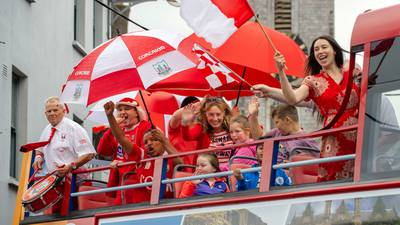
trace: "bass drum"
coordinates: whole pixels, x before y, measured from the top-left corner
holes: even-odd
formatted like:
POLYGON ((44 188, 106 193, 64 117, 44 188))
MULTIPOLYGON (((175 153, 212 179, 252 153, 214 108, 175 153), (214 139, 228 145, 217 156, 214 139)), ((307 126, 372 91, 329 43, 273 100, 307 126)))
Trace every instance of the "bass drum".
POLYGON ((25 208, 31 212, 36 213, 46 209, 52 206, 62 199, 63 195, 63 183, 64 185, 63 179, 53 174, 43 179, 36 183, 27 190, 22 197, 22 203, 25 208))

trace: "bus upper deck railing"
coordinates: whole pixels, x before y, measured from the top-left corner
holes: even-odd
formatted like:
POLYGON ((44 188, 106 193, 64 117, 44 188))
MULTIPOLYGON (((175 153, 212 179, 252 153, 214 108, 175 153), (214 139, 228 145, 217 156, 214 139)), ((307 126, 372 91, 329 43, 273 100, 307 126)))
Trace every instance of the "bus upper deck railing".
MULTIPOLYGON (((347 160, 355 159, 355 154, 308 160, 296 162, 292 162, 280 164, 276 164, 277 155, 279 142, 303 138, 313 138, 321 136, 328 135, 335 133, 357 130, 358 126, 354 125, 345 127, 323 130, 311 133, 304 134, 283 136, 254 141, 250 143, 245 143, 219 147, 211 149, 204 149, 193 151, 180 153, 145 159, 138 163, 150 161, 154 161, 154 169, 152 182, 150 182, 113 187, 81 192, 76 192, 76 175, 83 173, 89 173, 111 169, 111 166, 102 166, 94 168, 80 169, 72 172, 71 188, 64 191, 65 198, 69 201, 69 207, 62 207, 61 215, 67 215, 73 208, 73 197, 81 196, 128 189, 152 186, 150 204, 158 204, 160 199, 160 191, 162 186, 167 184, 172 183, 218 176, 227 176, 232 175, 232 171, 186 177, 182 178, 164 179, 167 171, 163 171, 163 166, 168 159, 178 157, 209 152, 216 152, 226 149, 259 144, 264 143, 264 152, 261 167, 250 168, 241 170, 243 173, 250 172, 261 171, 259 189, 260 193, 269 191, 275 179, 275 173, 270 173, 274 170, 280 168, 289 168, 299 166, 347 160)), ((123 167, 136 164, 139 162, 126 162, 117 165, 123 167)))
MULTIPOLYGON (((355 158, 355 154, 350 154, 346 155, 339 156, 316 159, 306 160, 302 161, 285 163, 273 165, 273 169, 281 168, 282 169, 314 164, 335 162, 340 161, 351 160, 355 158)), ((128 185, 117 186, 117 187, 104 188, 96 190, 86 191, 71 193, 71 197, 75 197, 102 193, 114 191, 125 190, 144 187, 152 186, 152 182, 141 183, 128 185)), ((169 179, 165 179, 161 181, 162 184, 166 184, 185 181, 201 179, 216 177, 220 177, 229 176, 233 175, 233 171, 225 171, 223 172, 213 173, 207 174, 169 179)), ((261 169, 260 165, 259 167, 241 169, 241 173, 259 172, 261 169)))

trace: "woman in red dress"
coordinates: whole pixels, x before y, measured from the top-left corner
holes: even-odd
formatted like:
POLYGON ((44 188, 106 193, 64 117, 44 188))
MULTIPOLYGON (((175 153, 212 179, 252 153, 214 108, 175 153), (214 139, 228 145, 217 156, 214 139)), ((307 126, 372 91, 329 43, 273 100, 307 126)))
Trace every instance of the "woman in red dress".
MULTIPOLYGON (((280 53, 276 54, 275 59, 279 72, 279 76, 282 89, 273 88, 260 84, 253 86, 253 90, 256 95, 260 97, 270 97, 294 105, 304 101, 314 100, 315 105, 323 119, 323 125, 326 126, 335 116, 338 112, 344 98, 349 73, 342 70, 343 62, 342 48, 338 44, 331 36, 322 36, 317 38, 313 41, 305 70, 308 75, 303 81, 301 86, 297 89, 293 89, 288 80, 284 71, 285 59, 280 53)), ((345 132, 337 133, 323 137, 322 142, 321 157, 328 157, 351 154, 355 152, 356 138, 356 131, 345 132)), ((320 164, 319 171, 319 181, 325 181, 341 179, 352 178, 354 173, 354 160, 320 164)), ((353 82, 350 98, 346 109, 338 121, 334 124, 333 128, 357 124, 358 116, 359 94, 357 85, 353 82)))

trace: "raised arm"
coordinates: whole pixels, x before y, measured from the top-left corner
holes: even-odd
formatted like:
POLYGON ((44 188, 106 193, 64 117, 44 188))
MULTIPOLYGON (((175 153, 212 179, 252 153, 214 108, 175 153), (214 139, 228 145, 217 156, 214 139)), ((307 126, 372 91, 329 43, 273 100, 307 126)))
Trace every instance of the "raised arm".
POLYGON ((181 108, 177 110, 176 110, 171 117, 169 123, 170 128, 175 129, 181 124, 182 116, 184 109, 185 108, 181 108))
MULTIPOLYGON (((268 98, 266 97, 273 99, 282 103, 289 104, 288 100, 286 98, 283 93, 282 89, 270 87, 264 84, 257 84, 252 87, 253 94, 254 93, 257 97, 262 98, 268 98)), ((312 108, 313 104, 311 101, 300 101, 295 104, 295 106, 300 107, 305 107, 312 108)), ((299 89, 294 90, 295 91, 299 89)))
POLYGON ((287 103, 291 105, 295 105, 300 102, 306 99, 309 94, 309 90, 308 86, 304 85, 302 85, 298 88, 297 89, 293 89, 283 69, 284 69, 285 65, 285 60, 284 56, 277 52, 274 57, 279 72, 278 72, 283 95, 287 101, 287 103))
POLYGON ((256 139, 262 136, 263 132, 262 128, 260 126, 258 119, 259 105, 258 98, 256 97, 252 97, 250 100, 248 107, 249 114, 248 118, 250 127, 250 134, 251 138, 256 139))
POLYGON ((186 106, 175 111, 170 120, 169 124, 170 128, 174 129, 178 127, 180 125, 187 126, 185 125, 190 124, 195 121, 196 114, 199 110, 200 106, 200 102, 196 102, 186 105, 186 106))
POLYGON ((115 107, 114 102, 110 101, 106 103, 105 102, 104 107, 110 127, 112 133, 115 138, 121 146, 125 152, 129 154, 133 153, 134 148, 138 148, 138 146, 130 141, 125 135, 123 130, 121 129, 116 120, 116 119, 113 114, 115 107))

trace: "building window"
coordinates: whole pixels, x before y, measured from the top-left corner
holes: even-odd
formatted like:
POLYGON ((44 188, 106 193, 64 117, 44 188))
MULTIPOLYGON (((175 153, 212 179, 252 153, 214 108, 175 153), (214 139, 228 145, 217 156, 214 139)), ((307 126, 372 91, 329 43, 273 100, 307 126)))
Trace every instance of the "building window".
MULTIPOLYGON (((110 13, 110 20, 111 38, 113 38, 120 35, 120 34, 124 34, 128 32, 128 21, 115 13, 111 12, 110 13)), ((121 2, 116 1, 118 2, 112 3, 111 7, 115 10, 121 14, 122 14, 127 17, 129 17, 131 7, 133 6, 133 3, 126 2, 120 1, 121 2)))
POLYGON ((17 102, 18 102, 19 77, 15 74, 13 72, 12 79, 12 88, 11 92, 12 92, 11 98, 12 96, 11 103, 11 127, 10 154, 10 176, 16 178, 17 178, 16 153, 17 155, 17 122, 18 106, 17 102))
MULTIPOLYGON (((101 5, 96 1, 94 1, 93 14, 93 48, 95 48, 106 40, 108 40, 108 26, 107 26, 109 18, 109 14, 107 9, 101 5)), ((102 2, 106 5, 108 1, 103 0, 102 2)))
POLYGON ((82 56, 86 56, 87 54, 85 47, 86 47, 85 32, 85 13, 86 1, 82 0, 74 0, 74 37, 73 46, 82 56))
POLYGON ((275 29, 279 31, 287 34, 292 32, 292 9, 291 0, 275 0, 275 16, 274 20, 275 24, 275 29))
POLYGON ((26 136, 26 114, 22 116, 22 112, 26 112, 26 94, 25 85, 23 84, 25 76, 21 75, 13 68, 12 76, 11 99, 11 112, 10 135, 10 177, 17 179, 19 178, 21 167, 22 154, 18 151, 18 147, 20 143, 26 136))
POLYGON ((85 19, 84 6, 84 1, 80 0, 74 0, 74 40, 78 42, 83 46, 84 46, 84 25, 85 19))

